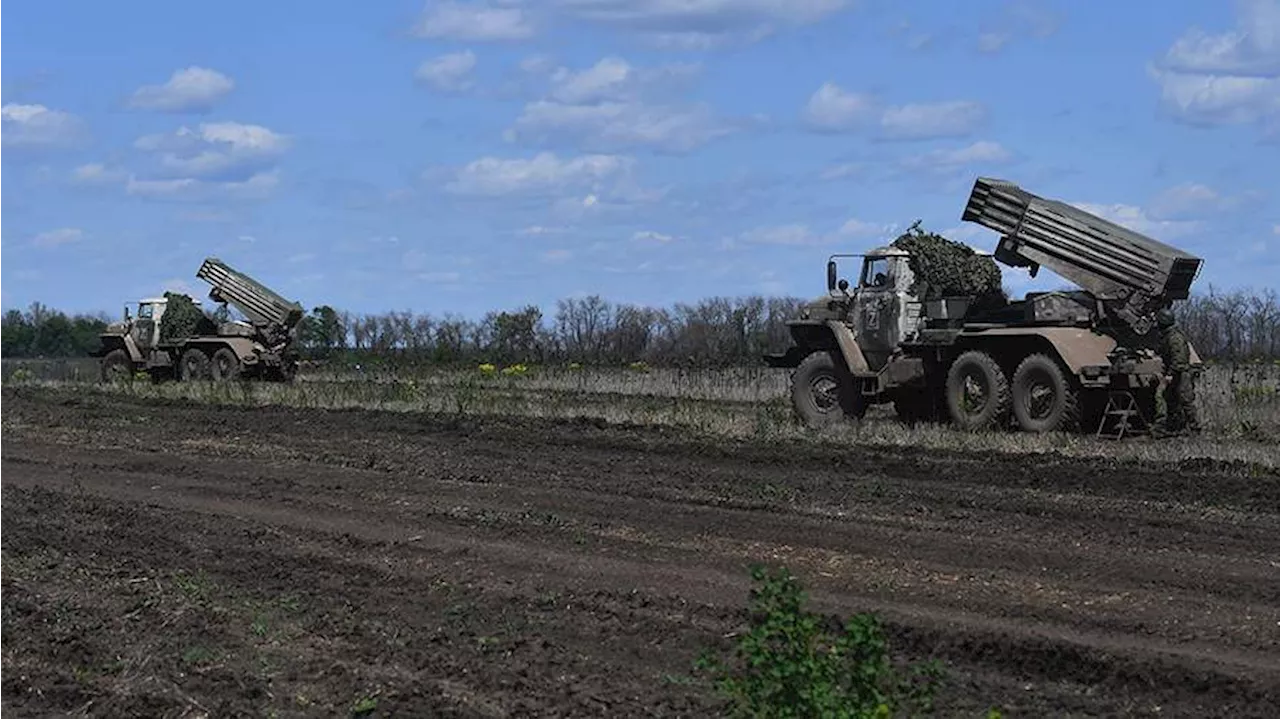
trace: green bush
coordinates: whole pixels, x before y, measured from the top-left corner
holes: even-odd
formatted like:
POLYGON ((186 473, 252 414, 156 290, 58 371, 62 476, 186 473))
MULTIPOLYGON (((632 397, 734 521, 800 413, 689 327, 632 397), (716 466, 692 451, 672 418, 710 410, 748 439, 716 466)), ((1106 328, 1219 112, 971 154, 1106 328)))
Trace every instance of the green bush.
POLYGON ((732 716, 767 718, 808 718, 857 719, 893 716, 913 710, 925 713, 932 711, 933 696, 942 679, 941 665, 933 661, 912 666, 904 676, 889 662, 887 644, 875 615, 859 613, 845 622, 841 633, 830 631, 824 619, 801 608, 806 596, 787 569, 771 574, 757 566, 751 572, 759 586, 751 591, 751 630, 740 636, 728 662, 705 653, 694 667, 709 672, 718 691, 730 701, 732 716))
POLYGON ((939 234, 923 231, 919 220, 893 242, 893 246, 911 253, 909 264, 916 278, 911 291, 919 295, 923 289, 922 299, 933 300, 955 296, 975 297, 986 304, 994 299, 1007 300, 1002 288, 1002 277, 999 267, 993 258, 979 254, 965 244, 949 240, 939 234))
POLYGON ((165 291, 164 296, 167 301, 161 322, 160 333, 161 342, 183 339, 199 334, 212 334, 216 332, 216 326, 192 300, 188 295, 165 291))

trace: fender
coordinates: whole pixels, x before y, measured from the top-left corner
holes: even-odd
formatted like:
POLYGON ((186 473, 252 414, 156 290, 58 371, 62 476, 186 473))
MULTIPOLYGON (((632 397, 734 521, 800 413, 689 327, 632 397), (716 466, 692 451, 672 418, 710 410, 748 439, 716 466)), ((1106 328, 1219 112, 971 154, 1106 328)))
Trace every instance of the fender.
POLYGON ((871 372, 869 366, 861 349, 857 342, 851 329, 843 323, 837 320, 829 320, 825 323, 832 333, 850 371, 856 375, 867 374, 871 372))
POLYGON ((142 354, 131 334, 106 334, 100 336, 101 349, 96 352, 91 356, 103 357, 116 349, 123 348, 132 362, 139 363, 144 359, 142 354))
POLYGON ((1079 374, 1086 366, 1103 366, 1111 364, 1108 355, 1118 345, 1113 338, 1083 328, 1067 327, 1007 327, 983 330, 965 337, 965 339, 978 340, 983 337, 1006 337, 1013 338, 1033 336, 1044 339, 1052 346, 1067 369, 1074 374, 1079 374))

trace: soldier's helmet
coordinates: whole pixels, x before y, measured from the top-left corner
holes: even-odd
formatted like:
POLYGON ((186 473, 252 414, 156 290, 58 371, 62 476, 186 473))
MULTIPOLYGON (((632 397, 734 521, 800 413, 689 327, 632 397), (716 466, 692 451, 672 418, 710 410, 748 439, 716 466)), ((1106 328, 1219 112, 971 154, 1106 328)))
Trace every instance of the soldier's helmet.
POLYGON ((1159 327, 1165 328, 1173 326, 1175 322, 1175 317, 1173 311, 1167 308, 1161 308, 1156 315, 1156 322, 1159 327))

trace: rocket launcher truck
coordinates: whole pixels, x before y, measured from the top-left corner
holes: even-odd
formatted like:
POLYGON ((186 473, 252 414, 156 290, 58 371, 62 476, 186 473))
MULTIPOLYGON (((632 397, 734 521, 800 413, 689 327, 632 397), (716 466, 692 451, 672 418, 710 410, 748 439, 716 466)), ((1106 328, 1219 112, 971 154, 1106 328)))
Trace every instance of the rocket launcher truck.
POLYGON ((229 381, 243 378, 291 382, 296 374, 299 359, 296 349, 297 329, 304 315, 303 306, 282 296, 216 258, 206 258, 195 275, 212 286, 208 297, 220 305, 232 305, 245 317, 241 320, 215 321, 186 296, 171 294, 137 301, 136 317, 125 307, 123 321, 109 325, 100 336, 100 347, 95 356, 101 357, 101 370, 104 381, 117 381, 143 371, 154 378, 173 377, 183 381, 206 379, 229 381))
MULTIPOLYGON (((1077 285, 1079 290, 1028 293, 1023 299, 994 305, 963 296, 925 299, 912 270, 910 253, 889 245, 858 255, 832 255, 827 264, 827 294, 802 307, 799 316, 788 321, 793 347, 765 358, 771 366, 792 368, 791 397, 796 414, 812 426, 863 416, 870 405, 891 403, 901 420, 913 422, 944 418, 962 429, 1017 427, 1027 431, 1082 430, 1123 434, 1125 428, 1151 422, 1163 368, 1156 349, 1155 313, 1187 297, 1204 260, 1070 205, 1037 196, 1006 180, 977 178, 961 218, 1001 233, 993 260, 1037 273, 1042 266, 1077 285), (861 259, 857 282, 838 279, 838 259, 861 259)), ((1193 371, 1203 367, 1192 347, 1193 371)))

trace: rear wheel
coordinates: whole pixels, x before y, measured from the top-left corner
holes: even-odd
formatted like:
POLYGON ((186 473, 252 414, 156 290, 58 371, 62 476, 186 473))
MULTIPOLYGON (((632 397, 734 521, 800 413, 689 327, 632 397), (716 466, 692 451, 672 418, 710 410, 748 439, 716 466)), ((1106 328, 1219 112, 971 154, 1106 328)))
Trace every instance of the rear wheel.
POLYGON ((865 414, 866 404, 857 393, 853 385, 852 377, 841 360, 828 351, 818 351, 807 356, 800 364, 792 375, 792 403, 797 416, 810 427, 830 426, 849 417, 860 418, 865 414))
POLYGON ((222 347, 214 353, 211 365, 212 378, 217 381, 236 381, 240 379, 243 368, 241 361, 235 351, 228 347, 222 347))
POLYGON ((1046 354, 1037 353, 1026 357, 1015 370, 1012 386, 1013 414, 1022 430, 1031 432, 1078 431, 1081 419, 1081 405, 1079 393, 1058 362, 1046 354))
POLYGON ((967 430, 978 430, 1004 426, 1008 420, 1010 404, 1009 382, 999 364, 986 352, 971 350, 960 355, 953 363, 948 371, 946 387, 947 408, 953 423, 959 428, 967 430))
POLYGON ((127 352, 123 349, 115 349, 108 353, 102 361, 101 366, 102 381, 109 383, 125 382, 133 377, 133 364, 127 352))
POLYGON ((186 382, 209 379, 210 375, 210 361, 208 356, 201 350, 193 348, 185 351, 180 357, 179 375, 182 381, 186 382))

